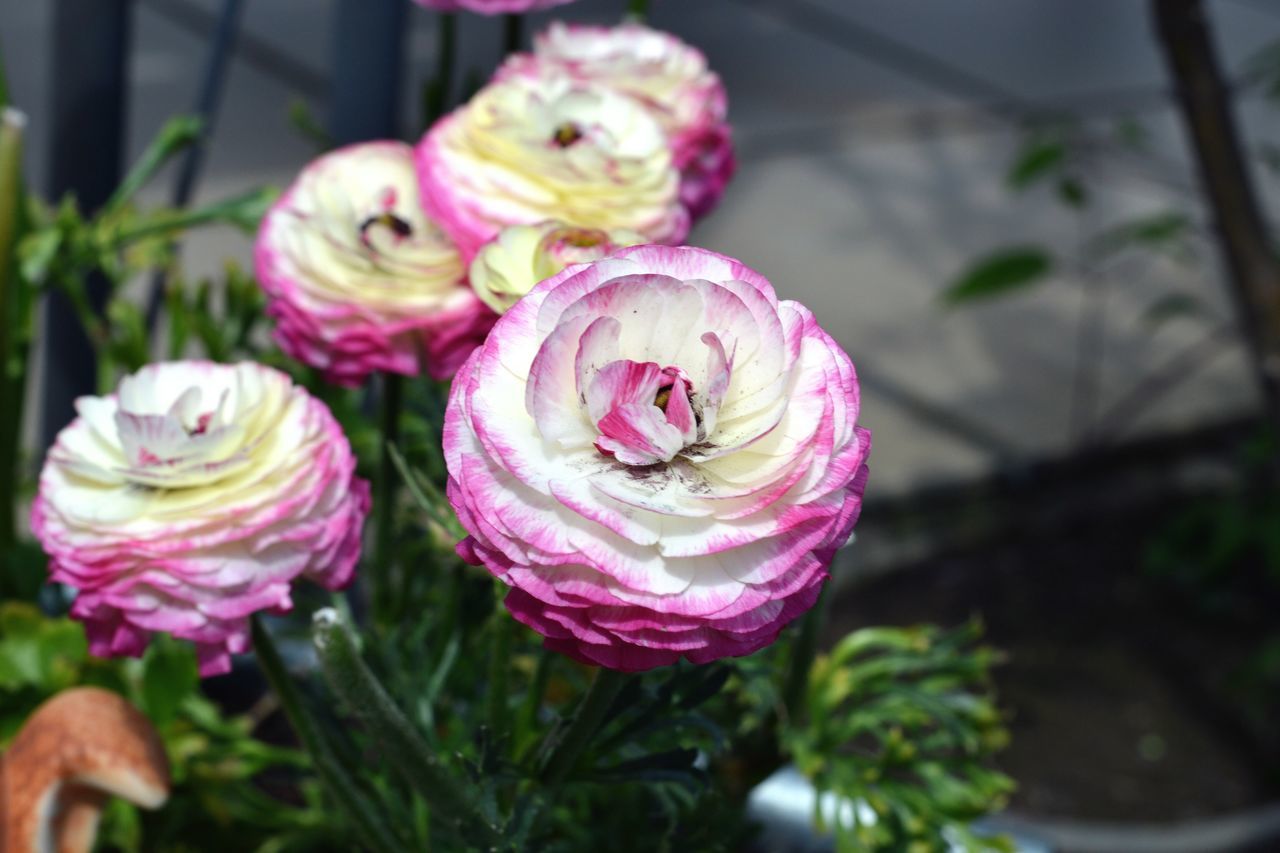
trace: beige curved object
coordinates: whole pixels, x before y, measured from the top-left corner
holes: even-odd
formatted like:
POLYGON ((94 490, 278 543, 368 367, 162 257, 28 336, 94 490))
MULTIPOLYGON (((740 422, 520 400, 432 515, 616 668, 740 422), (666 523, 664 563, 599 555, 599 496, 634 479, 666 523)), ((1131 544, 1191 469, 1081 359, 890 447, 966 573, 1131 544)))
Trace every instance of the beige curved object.
POLYGON ((86 687, 67 690, 46 701, 30 716, 0 761, 0 853, 86 853, 92 848, 101 811, 109 796, 119 796, 143 808, 157 808, 167 800, 170 785, 169 766, 161 741, 150 722, 119 695, 97 688, 86 687))

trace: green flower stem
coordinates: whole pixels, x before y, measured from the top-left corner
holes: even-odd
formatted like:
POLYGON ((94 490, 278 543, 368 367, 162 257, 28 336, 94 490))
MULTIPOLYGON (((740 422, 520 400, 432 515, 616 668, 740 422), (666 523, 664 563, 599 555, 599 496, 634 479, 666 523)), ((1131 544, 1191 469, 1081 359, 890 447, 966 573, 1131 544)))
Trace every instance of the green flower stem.
POLYGON ((639 21, 643 22, 647 19, 649 3, 648 0, 629 0, 628 9, 628 16, 639 21))
MULTIPOLYGON (((24 286, 18 275, 15 253, 23 192, 21 182, 21 152, 25 117, 17 111, 0 106, 0 562, 7 560, 16 541, 15 513, 18 448, 21 428, 22 402, 25 371, 25 352, 20 350, 25 318, 14 316, 20 303, 18 289, 24 286)), ((9 576, 8 566, 0 565, 3 579, 9 576)), ((0 104, 5 96, 0 90, 0 104)))
POLYGON ((493 615, 494 622, 491 640, 486 705, 486 715, 488 727, 493 736, 499 739, 508 732, 508 714, 510 655, 515 621, 499 603, 493 615))
POLYGON ((799 634, 792 647, 792 652, 783 693, 783 700, 789 721, 794 721, 803 713, 806 690, 821 631, 825 621, 830 599, 830 581, 823 588, 816 603, 802 618, 799 634))
POLYGON ((113 251, 119 250, 138 240, 155 237, 171 237, 184 230, 215 223, 231 224, 248 231, 254 230, 278 195, 277 191, 268 188, 254 190, 193 210, 165 211, 145 217, 136 223, 110 231, 104 235, 104 248, 113 251))
POLYGON ((255 652, 261 669, 277 697, 281 707, 314 764, 318 775, 331 801, 346 813, 364 846, 380 853, 393 853, 401 848, 383 819, 374 809, 365 794, 342 766, 314 718, 306 710, 299 691, 287 672, 269 633, 255 614, 252 620, 252 637, 255 652))
POLYGON ((117 210, 132 199, 135 195, 173 155, 198 141, 203 131, 204 122, 197 116, 177 116, 168 121, 146 149, 138 162, 129 172, 103 208, 104 214, 117 210))
POLYGON ((503 29, 504 37, 504 55, 508 55, 521 51, 523 39, 523 16, 519 14, 506 14, 504 18, 504 25, 503 29))
POLYGON ((383 388, 380 417, 380 444, 381 450, 373 508, 375 519, 374 581, 376 585, 373 594, 375 613, 382 619, 389 619, 396 599, 394 587, 394 521, 397 473, 392 448, 398 439, 399 418, 402 405, 403 389, 403 376, 388 372, 383 374, 383 388))
POLYGON ((552 664, 556 656, 544 648, 540 648, 534 673, 525 697, 521 710, 518 725, 519 739, 521 748, 529 741, 528 734, 536 730, 539 713, 550 677, 552 664))
POLYGON ((317 611, 313 620, 313 639, 327 682, 346 708, 359 719, 389 761, 432 809, 432 821, 438 826, 449 826, 464 838, 486 850, 503 849, 502 834, 486 820, 479 806, 479 795, 467 779, 448 770, 403 714, 359 655, 354 637, 333 608, 317 611))
POLYGON ((555 789, 565 781, 576 767, 591 741, 603 723, 605 716, 627 680, 627 674, 612 669, 600 668, 586 695, 582 699, 567 726, 554 732, 545 763, 538 774, 539 780, 549 788, 555 789))

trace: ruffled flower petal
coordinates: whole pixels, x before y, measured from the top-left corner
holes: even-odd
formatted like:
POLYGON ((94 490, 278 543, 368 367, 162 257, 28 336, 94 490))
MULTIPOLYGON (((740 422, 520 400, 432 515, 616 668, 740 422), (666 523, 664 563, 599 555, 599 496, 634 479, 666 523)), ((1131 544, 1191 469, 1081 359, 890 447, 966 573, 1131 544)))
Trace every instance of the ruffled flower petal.
POLYGON ((333 590, 350 583, 360 552, 361 529, 369 507, 369 485, 354 476, 355 460, 345 436, 327 408, 279 371, 250 363, 172 362, 150 365, 122 381, 116 395, 78 400, 79 417, 60 433, 45 462, 31 516, 32 530, 49 557, 50 577, 79 591, 71 612, 85 624, 91 649, 96 656, 141 655, 153 632, 166 632, 196 644, 203 676, 229 670, 231 655, 248 650, 249 616, 257 611, 284 612, 292 608, 291 583, 301 575, 333 590), (108 476, 86 476, 86 470, 106 472, 108 476))
POLYGON ((483 566, 512 588, 506 603, 515 618, 545 635, 547 646, 587 663, 629 670, 750 653, 772 642, 782 627, 813 605, 836 550, 848 540, 860 509, 870 447, 870 433, 856 425, 859 401, 854 366, 805 307, 778 299, 765 278, 731 259, 698 249, 638 246, 560 273, 536 286, 507 312, 454 380, 444 432, 449 498, 469 536, 457 548, 465 560, 483 566))

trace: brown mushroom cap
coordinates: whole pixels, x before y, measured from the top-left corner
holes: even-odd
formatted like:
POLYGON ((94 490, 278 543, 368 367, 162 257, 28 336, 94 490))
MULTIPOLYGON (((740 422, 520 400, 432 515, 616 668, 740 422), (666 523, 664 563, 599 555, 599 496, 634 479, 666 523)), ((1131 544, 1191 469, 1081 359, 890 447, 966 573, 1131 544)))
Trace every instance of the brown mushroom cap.
POLYGON ((120 696, 100 688, 83 687, 67 690, 46 701, 29 717, 0 763, 0 824, 3 840, 2 853, 28 853, 32 851, 86 851, 91 848, 97 820, 107 795, 118 796, 144 808, 157 808, 167 800, 170 784, 169 764, 161 741, 151 722, 120 696))

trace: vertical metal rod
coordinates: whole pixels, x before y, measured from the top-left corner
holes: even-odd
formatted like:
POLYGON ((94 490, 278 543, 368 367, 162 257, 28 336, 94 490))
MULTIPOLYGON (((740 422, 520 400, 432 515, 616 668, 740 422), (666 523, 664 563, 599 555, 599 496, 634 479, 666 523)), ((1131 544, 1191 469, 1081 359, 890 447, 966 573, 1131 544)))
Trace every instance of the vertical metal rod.
POLYGON ((408 3, 403 0, 337 0, 334 19, 333 60, 333 93, 330 122, 331 135, 337 145, 372 139, 397 137, 400 127, 403 57, 408 3))
MULTIPOLYGON (((173 208, 182 208, 189 202, 202 168, 206 146, 213 132, 224 90, 228 67, 238 33, 244 6, 243 0, 223 0, 222 8, 218 18, 195 106, 195 112, 203 121, 201 140, 186 151, 181 160, 171 199, 173 208)), ((154 331, 163 297, 165 274, 158 271, 152 278, 146 304, 146 328, 154 331)))
MULTIPOLYGON (((127 98, 127 60, 130 39, 132 0, 53 0, 51 67, 52 95, 49 114, 52 128, 47 187, 51 201, 73 193, 83 211, 92 212, 108 198, 121 177, 127 98)), ((39 434, 44 448, 51 444, 57 432, 73 418, 75 397, 93 391, 97 382, 95 353, 68 300, 56 292, 47 299, 42 320, 43 374, 41 385, 39 434)), ((107 281, 97 274, 86 284, 91 301, 100 310, 107 295, 107 281)))
POLYGON ((1201 0, 1150 0, 1150 12, 1177 99, 1206 198, 1217 229, 1230 292, 1236 304, 1237 321, 1246 340, 1265 409, 1274 428, 1280 428, 1280 261, 1256 196, 1233 111, 1232 97, 1224 78, 1211 31, 1208 8, 1201 0))

